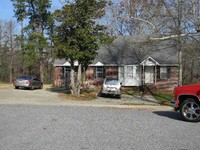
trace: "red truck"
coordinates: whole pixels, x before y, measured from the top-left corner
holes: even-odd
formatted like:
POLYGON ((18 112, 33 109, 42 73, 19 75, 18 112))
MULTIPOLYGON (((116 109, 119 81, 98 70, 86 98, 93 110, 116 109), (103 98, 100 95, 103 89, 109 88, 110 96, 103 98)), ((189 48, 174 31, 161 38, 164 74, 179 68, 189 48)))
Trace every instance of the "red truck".
POLYGON ((174 99, 172 102, 173 106, 175 109, 175 110, 180 112, 183 119, 187 121, 193 122, 197 122, 200 121, 200 84, 193 84, 189 85, 179 86, 174 89, 174 99))

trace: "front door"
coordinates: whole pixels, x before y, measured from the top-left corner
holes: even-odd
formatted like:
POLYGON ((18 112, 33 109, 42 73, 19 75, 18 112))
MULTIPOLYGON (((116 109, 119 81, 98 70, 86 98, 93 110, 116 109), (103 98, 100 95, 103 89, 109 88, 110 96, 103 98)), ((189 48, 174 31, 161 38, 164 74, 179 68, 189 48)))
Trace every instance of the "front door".
POLYGON ((145 83, 154 83, 154 67, 152 66, 149 66, 145 67, 145 83))

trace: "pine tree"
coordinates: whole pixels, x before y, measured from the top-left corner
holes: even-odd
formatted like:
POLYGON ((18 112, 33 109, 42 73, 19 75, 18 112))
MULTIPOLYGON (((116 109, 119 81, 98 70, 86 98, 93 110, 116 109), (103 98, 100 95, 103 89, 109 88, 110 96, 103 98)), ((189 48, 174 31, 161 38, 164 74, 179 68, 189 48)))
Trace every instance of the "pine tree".
POLYGON ((60 58, 64 58, 70 61, 71 65, 71 92, 73 95, 80 96, 80 88, 81 68, 87 66, 95 57, 99 48, 100 44, 105 43, 111 40, 110 36, 106 32, 106 26, 97 24, 96 20, 104 16, 105 12, 105 7, 107 4, 106 0, 74 0, 67 3, 63 6, 61 10, 56 10, 54 13, 55 22, 56 24, 54 41, 57 49, 57 56, 60 58), (74 65, 74 61, 78 61, 78 70, 74 65), (77 79, 75 79, 75 74, 77 74, 77 79))
POLYGON ((18 22, 21 22, 22 26, 22 30, 20 39, 21 43, 21 56, 23 61, 25 65, 23 66, 30 68, 33 66, 33 61, 38 61, 40 65, 40 77, 43 82, 44 80, 44 56, 47 51, 47 39, 45 36, 45 32, 49 25, 49 19, 51 16, 51 14, 49 10, 51 6, 51 4, 50 0, 12 0, 14 8, 15 16, 16 17, 18 22), (25 27, 23 27, 23 22, 24 20, 28 21, 28 25, 25 27))

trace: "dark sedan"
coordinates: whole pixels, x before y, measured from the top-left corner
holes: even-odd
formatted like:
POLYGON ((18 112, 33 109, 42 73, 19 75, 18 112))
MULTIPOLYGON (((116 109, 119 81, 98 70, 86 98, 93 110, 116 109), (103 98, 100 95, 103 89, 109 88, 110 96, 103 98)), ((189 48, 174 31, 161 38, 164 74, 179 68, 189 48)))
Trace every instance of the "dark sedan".
POLYGON ((13 84, 17 90, 18 89, 21 87, 24 88, 28 88, 34 90, 32 89, 38 88, 42 89, 43 87, 43 82, 35 76, 20 76, 15 80, 14 80, 13 84))

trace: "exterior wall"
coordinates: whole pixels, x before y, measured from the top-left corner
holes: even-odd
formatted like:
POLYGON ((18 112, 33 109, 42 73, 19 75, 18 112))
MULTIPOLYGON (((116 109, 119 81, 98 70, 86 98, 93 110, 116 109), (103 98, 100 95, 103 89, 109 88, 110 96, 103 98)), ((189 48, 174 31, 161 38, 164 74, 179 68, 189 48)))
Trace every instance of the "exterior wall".
POLYGON ((160 79, 159 75, 160 75, 159 69, 158 67, 157 76, 157 80, 156 85, 158 89, 173 90, 177 85, 178 87, 178 67, 168 67, 169 73, 167 79, 160 79))
POLYGON ((118 77, 118 67, 116 66, 107 66, 109 67, 105 67, 105 76, 114 76, 118 77))
POLYGON ((97 77, 96 70, 97 67, 93 66, 90 66, 86 71, 86 78, 88 82, 89 83, 94 85, 98 85, 102 84, 105 77, 109 76, 113 76, 118 77, 118 67, 116 66, 104 66, 103 69, 103 76, 101 77, 97 77))
POLYGON ((95 67, 88 67, 86 71, 86 79, 90 84, 94 84, 95 82, 95 67))
MULTIPOLYGON (((160 76, 160 67, 157 66, 155 72, 154 77, 155 75, 155 82, 151 85, 155 85, 158 89, 173 90, 175 86, 179 85, 178 84, 178 67, 167 67, 169 71, 166 79, 161 79, 160 76)), ((103 67, 103 76, 102 78, 98 78, 96 74, 96 68, 98 67, 90 66, 86 71, 86 78, 89 84, 97 85, 101 85, 103 81, 106 76, 115 76, 119 78, 121 82, 120 70, 119 67, 115 66, 109 66, 103 67)), ((54 70, 54 86, 59 86, 57 87, 66 86, 67 82, 66 84, 67 79, 64 79, 64 68, 62 67, 55 67, 54 70)), ((135 74, 137 73, 137 76, 134 75, 132 79, 133 80, 134 78, 134 81, 136 76, 137 78, 137 82, 130 82, 131 80, 127 78, 128 74, 127 76, 126 72, 124 68, 124 75, 122 85, 125 86, 140 86, 141 76, 144 72, 142 71, 142 67, 139 68, 141 69, 137 71, 136 68, 132 67, 136 70, 132 72, 135 74), (129 81, 129 84, 125 84, 123 83, 128 83, 129 81)))

